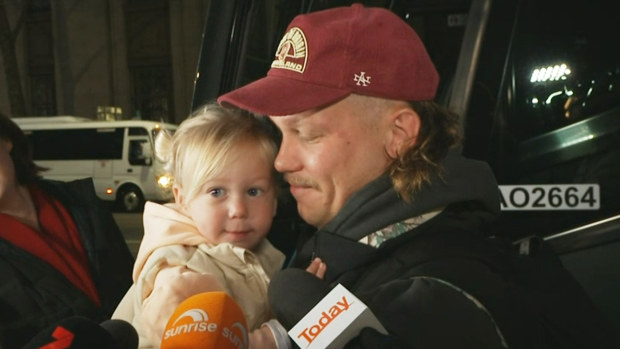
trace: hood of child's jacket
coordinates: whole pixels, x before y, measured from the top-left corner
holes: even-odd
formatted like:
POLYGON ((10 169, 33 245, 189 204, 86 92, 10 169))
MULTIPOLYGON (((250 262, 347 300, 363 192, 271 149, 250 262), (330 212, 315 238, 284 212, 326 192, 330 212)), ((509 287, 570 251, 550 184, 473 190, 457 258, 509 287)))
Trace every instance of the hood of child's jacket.
POLYGON ((168 204, 162 205, 151 202, 147 202, 145 206, 143 215, 144 233, 136 258, 133 271, 134 281, 140 273, 147 259, 155 249, 165 246, 178 244, 183 245, 196 246, 208 242, 199 232, 190 217, 184 214, 178 204, 168 204))

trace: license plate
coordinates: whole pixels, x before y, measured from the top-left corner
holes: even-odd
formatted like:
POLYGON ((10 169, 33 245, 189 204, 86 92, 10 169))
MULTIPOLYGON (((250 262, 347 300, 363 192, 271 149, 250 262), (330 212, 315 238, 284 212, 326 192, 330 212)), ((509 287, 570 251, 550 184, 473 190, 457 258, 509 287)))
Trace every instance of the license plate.
POLYGON ((600 207, 600 192, 598 184, 544 184, 540 185, 499 185, 501 197, 501 209, 506 211, 515 210, 598 210, 600 207))

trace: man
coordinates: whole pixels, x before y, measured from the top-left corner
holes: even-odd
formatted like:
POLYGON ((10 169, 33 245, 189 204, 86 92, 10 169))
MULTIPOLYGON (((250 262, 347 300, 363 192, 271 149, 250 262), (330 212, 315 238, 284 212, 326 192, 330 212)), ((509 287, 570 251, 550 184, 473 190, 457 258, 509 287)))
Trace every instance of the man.
POLYGON ((508 251, 488 241, 489 227, 500 211, 497 184, 489 167, 483 163, 463 158, 458 151, 460 143, 458 117, 433 102, 440 78, 420 39, 410 26, 386 9, 365 7, 357 4, 298 16, 292 21, 280 43, 270 70, 266 77, 220 97, 217 101, 269 116, 282 132, 282 144, 274 166, 285 176, 301 217, 318 230, 297 251, 293 267, 306 268, 316 256, 328 266, 324 278, 331 285, 341 283, 366 303, 389 332, 387 337, 368 329, 350 343, 350 347, 495 348, 515 347, 530 348, 545 347, 545 335, 534 324, 537 320, 533 308, 507 280, 511 274, 508 262, 485 263, 508 251))

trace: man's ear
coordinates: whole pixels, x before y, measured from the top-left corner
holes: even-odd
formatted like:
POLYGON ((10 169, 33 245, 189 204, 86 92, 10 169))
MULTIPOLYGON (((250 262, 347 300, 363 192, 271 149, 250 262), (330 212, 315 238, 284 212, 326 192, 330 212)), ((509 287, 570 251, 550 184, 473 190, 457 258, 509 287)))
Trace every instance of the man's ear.
POLYGON ((386 149, 390 158, 396 158, 400 154, 404 153, 408 149, 415 144, 421 124, 419 115, 412 109, 408 107, 400 107, 392 112, 389 117, 389 132, 390 136, 386 149))

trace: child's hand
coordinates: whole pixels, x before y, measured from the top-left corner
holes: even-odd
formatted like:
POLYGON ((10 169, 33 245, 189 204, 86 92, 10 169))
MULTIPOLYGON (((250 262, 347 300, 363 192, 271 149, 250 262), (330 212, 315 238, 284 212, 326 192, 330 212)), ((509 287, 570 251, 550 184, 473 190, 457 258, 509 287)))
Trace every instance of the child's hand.
POLYGON ((320 258, 316 257, 307 268, 306 271, 314 275, 320 279, 323 279, 326 271, 326 264, 322 262, 320 258))

